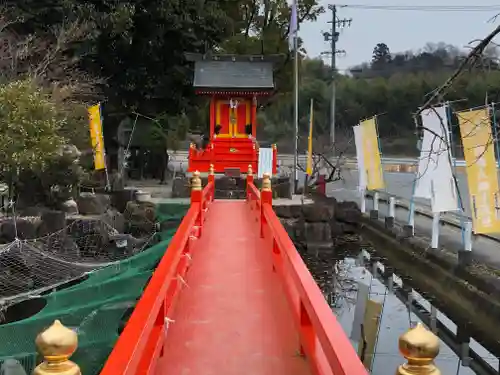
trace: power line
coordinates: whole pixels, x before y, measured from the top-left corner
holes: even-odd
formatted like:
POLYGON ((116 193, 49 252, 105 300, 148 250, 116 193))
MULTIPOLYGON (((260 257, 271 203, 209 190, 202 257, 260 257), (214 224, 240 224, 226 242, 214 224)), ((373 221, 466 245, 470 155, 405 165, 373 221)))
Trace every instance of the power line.
POLYGON ((412 11, 435 12, 485 12, 500 11, 500 5, 459 5, 455 6, 451 5, 391 5, 369 4, 342 4, 337 7, 366 10, 376 10, 399 11, 412 11))

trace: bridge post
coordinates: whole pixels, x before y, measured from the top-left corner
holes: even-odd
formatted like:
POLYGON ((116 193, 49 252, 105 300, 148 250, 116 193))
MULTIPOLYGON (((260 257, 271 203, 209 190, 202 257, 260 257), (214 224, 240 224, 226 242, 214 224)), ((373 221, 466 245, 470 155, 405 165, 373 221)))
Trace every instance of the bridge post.
POLYGON ((78 344, 77 332, 64 326, 59 320, 55 320, 51 326, 37 336, 35 343, 38 351, 43 357, 43 362, 34 369, 33 375, 52 375, 56 374, 73 375, 81 375, 81 371, 78 365, 68 359, 76 352, 78 344))
POLYGON ((439 212, 437 213, 433 213, 432 227, 431 236, 431 248, 434 249, 438 249, 439 245, 439 240, 440 214, 439 212))
POLYGON ((363 189, 361 189, 360 192, 360 210, 362 214, 366 213, 366 191, 363 189))
POLYGON ((264 205, 267 204, 272 204, 272 190, 271 177, 269 173, 264 173, 262 182, 261 193, 261 231, 260 229, 262 239, 264 236, 264 227, 265 223, 264 210, 264 205))
POLYGON ((378 220, 379 214, 378 216, 379 204, 379 194, 376 190, 373 195, 373 208, 370 212, 370 218, 373 220, 378 220))
POLYGON ((273 157, 272 172, 275 176, 276 175, 278 171, 277 170, 277 163, 278 157, 277 150, 277 146, 276 144, 272 144, 273 157))
POLYGON ((192 178, 191 183, 191 204, 195 203, 199 203, 199 213, 196 220, 195 225, 198 229, 197 237, 201 236, 201 232, 202 228, 204 211, 203 206, 203 199, 202 182, 200 176, 200 171, 195 171, 192 178))
POLYGON ((390 197, 389 199, 388 214, 386 218, 385 219, 385 227, 388 229, 390 229, 394 227, 395 217, 395 197, 390 197))
POLYGON ((458 260, 459 266, 465 267, 469 265, 471 261, 472 255, 472 223, 473 222, 469 221, 464 222, 464 227, 463 231, 464 235, 464 248, 465 249, 458 251, 458 260))
POLYGON ((210 164, 209 169, 208 179, 208 183, 213 182, 215 182, 214 167, 214 165, 212 164, 210 164))
POLYGON ((407 237, 413 237, 415 233, 414 228, 415 207, 415 204, 412 198, 412 200, 410 204, 409 213, 408 224, 403 226, 403 234, 407 237))
POLYGON ((321 194, 322 196, 326 196, 326 179, 324 174, 320 174, 318 175, 317 188, 317 192, 321 194))
POLYGON ((395 375, 441 375, 440 370, 434 365, 434 360, 439 353, 440 345, 438 337, 433 333, 425 328, 421 323, 417 323, 416 327, 410 329, 404 334, 400 336, 398 345, 400 353, 408 362, 399 366, 395 375))
POLYGON ((246 178, 247 190, 248 192, 248 186, 255 181, 254 180, 252 165, 250 163, 248 166, 247 174, 246 178))

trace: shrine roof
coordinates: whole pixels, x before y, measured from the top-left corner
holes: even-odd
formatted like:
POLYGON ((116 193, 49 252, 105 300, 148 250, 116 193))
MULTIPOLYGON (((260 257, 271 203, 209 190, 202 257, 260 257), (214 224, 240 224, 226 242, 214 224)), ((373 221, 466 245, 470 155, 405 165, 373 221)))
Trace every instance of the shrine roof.
POLYGON ((249 61, 203 60, 195 62, 195 70, 193 86, 198 89, 206 89, 210 88, 251 91, 254 90, 274 90, 273 67, 272 61, 249 61))
POLYGON ((235 95, 249 97, 266 97, 271 96, 275 93, 273 89, 244 89, 246 88, 240 89, 235 89, 229 88, 231 89, 217 87, 213 87, 207 88, 199 87, 195 89, 196 94, 201 95, 206 95, 229 96, 233 96, 235 95))

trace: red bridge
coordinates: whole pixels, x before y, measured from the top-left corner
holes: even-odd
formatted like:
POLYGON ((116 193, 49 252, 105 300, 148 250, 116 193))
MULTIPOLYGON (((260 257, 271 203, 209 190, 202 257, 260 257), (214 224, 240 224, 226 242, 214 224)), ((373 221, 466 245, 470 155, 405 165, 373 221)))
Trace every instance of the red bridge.
POLYGON ((363 375, 367 374, 353 347, 272 208, 271 178, 265 175, 261 192, 254 186, 252 174, 247 176, 246 200, 214 200, 214 174, 209 175, 208 184, 202 189, 199 173, 195 172, 192 182, 191 205, 102 370, 101 375, 169 374, 173 375, 196 374, 258 374, 281 375, 308 374, 363 375))

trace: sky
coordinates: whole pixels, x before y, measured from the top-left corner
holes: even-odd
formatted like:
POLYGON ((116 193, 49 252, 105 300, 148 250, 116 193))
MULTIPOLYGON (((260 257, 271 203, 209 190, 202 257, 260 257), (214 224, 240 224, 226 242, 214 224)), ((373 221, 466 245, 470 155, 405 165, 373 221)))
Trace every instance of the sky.
MULTIPOLYGON (((370 61, 375 44, 383 42, 388 45, 392 53, 423 48, 429 42, 433 43, 444 42, 462 48, 475 39, 484 37, 500 23, 500 16, 494 21, 490 19, 499 11, 466 12, 448 11, 406 11, 358 9, 346 7, 338 8, 337 13, 339 18, 352 18, 351 26, 340 31, 340 35, 337 49, 346 51, 346 55, 337 55, 337 66, 341 71, 360 63, 370 61)), ((327 0, 319 0, 327 11, 315 22, 301 24, 299 34, 304 41, 309 57, 318 57, 324 51, 329 49, 329 44, 323 40, 322 31, 327 31, 331 26, 328 22, 332 17, 327 5, 334 3, 327 0)), ((426 0, 338 0, 341 4, 416 6, 467 6, 494 5, 500 8, 500 2, 496 0, 440 0, 436 1, 426 0)), ((328 62, 330 58, 325 56, 328 62)))

